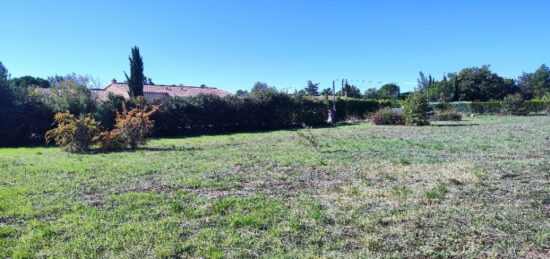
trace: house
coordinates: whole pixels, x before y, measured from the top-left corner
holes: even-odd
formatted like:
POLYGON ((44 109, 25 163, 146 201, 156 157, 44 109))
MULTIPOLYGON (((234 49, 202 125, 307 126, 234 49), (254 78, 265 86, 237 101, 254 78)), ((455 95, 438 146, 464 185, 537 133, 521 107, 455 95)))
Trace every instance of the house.
MULTIPOLYGON (((217 88, 201 86, 202 87, 167 85, 144 85, 143 89, 144 97, 147 101, 164 100, 175 97, 187 97, 196 96, 202 94, 209 94, 224 97, 232 94, 217 88)), ((128 85, 125 83, 118 83, 115 79, 108 86, 103 89, 90 89, 93 98, 100 101, 106 100, 109 93, 120 95, 127 99, 129 98, 128 89, 128 85)))

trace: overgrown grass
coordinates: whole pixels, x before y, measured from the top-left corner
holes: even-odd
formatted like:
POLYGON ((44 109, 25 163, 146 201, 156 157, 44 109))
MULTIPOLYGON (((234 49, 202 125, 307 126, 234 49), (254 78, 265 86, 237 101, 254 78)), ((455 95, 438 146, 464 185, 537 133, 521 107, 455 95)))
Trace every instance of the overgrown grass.
POLYGON ((314 148, 295 131, 237 134, 176 139, 156 139, 137 151, 106 154, 68 154, 55 147, 0 149, 0 257, 317 257, 548 257, 550 249, 550 116, 528 117, 473 117, 461 122, 436 123, 426 127, 356 125, 307 130, 304 134, 317 140, 314 148))

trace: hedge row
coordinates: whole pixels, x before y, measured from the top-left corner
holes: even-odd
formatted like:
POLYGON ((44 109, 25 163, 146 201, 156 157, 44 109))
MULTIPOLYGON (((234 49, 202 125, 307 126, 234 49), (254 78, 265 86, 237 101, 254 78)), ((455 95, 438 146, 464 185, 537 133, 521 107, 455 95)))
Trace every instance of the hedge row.
MULTIPOLYGON (((324 126, 328 117, 328 111, 331 104, 330 100, 321 100, 272 92, 264 92, 245 97, 230 96, 224 98, 208 95, 203 95, 185 98, 176 98, 168 100, 162 103, 159 110, 153 117, 155 121, 155 136, 173 136, 195 134, 204 134, 237 131, 250 131, 279 129, 297 127, 304 124, 310 126, 324 126)), ((337 113, 337 120, 341 121, 352 117, 357 118, 364 118, 367 113, 376 111, 381 107, 389 105, 383 102, 354 99, 338 99, 336 103, 337 113)))
MULTIPOLYGON (((390 107, 391 105, 390 101, 385 100, 375 101, 377 100, 355 99, 337 99, 336 104, 336 116, 337 120, 344 120, 356 118, 360 119, 364 119, 367 114, 375 112, 381 108, 390 107)), ((330 101, 324 101, 329 105, 330 101)))
MULTIPOLYGON (((488 114, 499 114, 503 113, 503 108, 502 101, 489 101, 487 102, 464 102, 442 103, 431 103, 432 108, 439 110, 450 110, 463 113, 488 114)), ((526 108, 530 113, 550 112, 550 101, 530 100, 525 102, 526 108)))
MULTIPOLYGON (((243 97, 231 96, 222 98, 210 95, 205 95, 183 98, 174 98, 160 103, 158 111, 152 116, 155 121, 154 136, 160 137, 231 132, 238 131, 248 131, 269 130, 299 127, 304 124, 310 126, 321 126, 326 124, 329 109, 332 105, 330 100, 295 96, 276 92, 266 91, 243 97)), ((44 144, 44 133, 52 127, 55 111, 48 105, 39 101, 30 101, 16 106, 0 109, 0 118, 3 123, 0 127, 0 146, 15 146, 37 144, 44 144)), ((350 118, 364 118, 367 113, 374 112, 382 107, 389 106, 389 102, 357 99, 338 99, 336 103, 338 122, 350 118)), ((122 110, 122 106, 133 107, 133 103, 118 96, 110 96, 108 100, 93 106, 93 110, 71 111, 77 115, 82 114, 91 114, 100 122, 103 128, 112 129, 116 112, 122 110)))

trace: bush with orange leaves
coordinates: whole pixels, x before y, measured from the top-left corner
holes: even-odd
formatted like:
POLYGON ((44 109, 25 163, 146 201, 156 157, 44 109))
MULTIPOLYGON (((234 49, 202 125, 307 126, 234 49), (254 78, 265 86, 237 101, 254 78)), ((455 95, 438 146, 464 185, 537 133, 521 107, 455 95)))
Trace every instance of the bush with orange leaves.
POLYGON ((125 107, 122 112, 117 113, 114 130, 103 132, 94 139, 98 143, 101 150, 106 151, 115 151, 129 148, 134 149, 138 147, 138 145, 145 143, 146 136, 150 134, 154 126, 154 121, 150 119, 150 116, 157 111, 158 107, 154 106, 151 109, 143 106, 128 110, 125 107))
POLYGON ((158 107, 154 106, 149 108, 143 104, 135 108, 128 110, 124 107, 122 112, 117 113, 116 118, 115 126, 113 130, 109 131, 100 132, 99 125, 91 116, 85 116, 78 119, 73 115, 68 112, 58 113, 54 116, 57 127, 47 132, 46 137, 47 143, 53 141, 67 151, 74 153, 80 153, 89 151, 92 144, 97 143, 100 150, 109 152, 122 150, 130 148, 135 149, 141 144, 145 143, 146 138, 151 132, 154 127, 154 121, 150 119, 150 116, 157 111, 158 107))
POLYGON ((68 112, 63 112, 61 113, 57 113, 54 118, 55 122, 58 126, 55 128, 46 132, 46 142, 48 143, 52 142, 52 140, 65 150, 72 153, 80 153, 89 151, 91 145, 92 145, 94 137, 99 133, 99 123, 94 120, 91 116, 85 116, 78 118, 68 112))

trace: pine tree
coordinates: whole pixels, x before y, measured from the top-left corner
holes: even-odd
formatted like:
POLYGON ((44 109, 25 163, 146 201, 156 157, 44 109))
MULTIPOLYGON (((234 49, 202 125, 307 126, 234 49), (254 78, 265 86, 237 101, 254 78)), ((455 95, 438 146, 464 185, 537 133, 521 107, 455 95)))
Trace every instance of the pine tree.
POLYGON ((405 100, 404 107, 404 111, 405 121, 407 125, 420 126, 429 125, 429 113, 431 109, 429 105, 427 97, 421 92, 415 92, 405 100))
POLYGON ((125 71, 128 87, 128 92, 130 97, 133 98, 140 96, 143 96, 143 88, 145 77, 143 71, 143 61, 140 55, 139 48, 136 46, 131 49, 131 56, 129 57, 130 67, 130 76, 129 78, 125 71))

